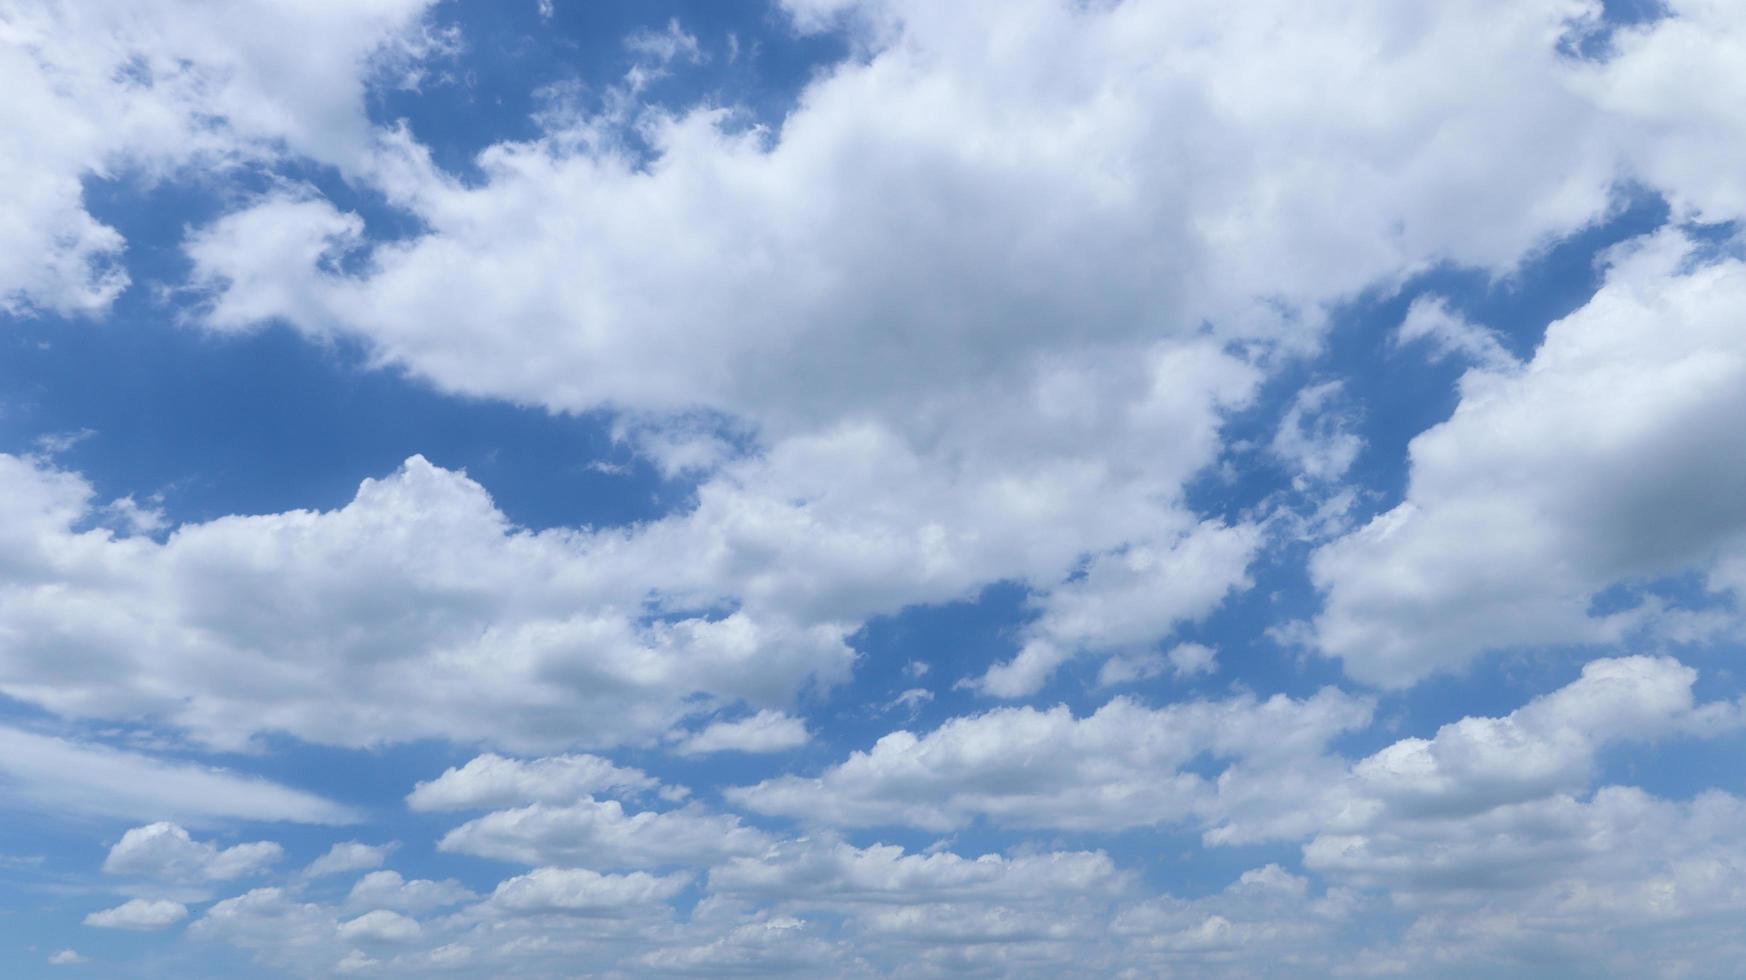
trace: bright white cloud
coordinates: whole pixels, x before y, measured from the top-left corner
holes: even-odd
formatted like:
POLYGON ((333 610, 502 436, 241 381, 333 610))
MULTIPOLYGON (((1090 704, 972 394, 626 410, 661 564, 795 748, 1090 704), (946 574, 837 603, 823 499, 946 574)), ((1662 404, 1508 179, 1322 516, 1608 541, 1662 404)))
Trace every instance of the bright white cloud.
POLYGON ((730 751, 753 753, 779 752, 806 744, 810 736, 803 721, 779 712, 766 710, 741 720, 716 722, 682 740, 675 749, 680 753, 690 755, 730 751))
POLYGON ((540 868, 528 874, 508 879, 500 883, 484 904, 484 910, 490 913, 510 915, 529 915, 549 913, 594 917, 622 917, 662 905, 690 883, 691 876, 683 873, 655 876, 640 871, 621 875, 603 874, 585 869, 540 868))
POLYGON ((1368 702, 1328 689, 1306 700, 1237 698, 1226 701, 1189 701, 1154 709, 1120 697, 1082 719, 1065 709, 1006 708, 952 720, 922 736, 898 730, 814 778, 783 776, 728 791, 729 800, 753 810, 839 826, 908 825, 943 831, 963 826, 979 816, 1005 826, 1098 830, 1176 823, 1204 818, 1224 807, 1223 797, 1255 792, 1279 804, 1317 776, 1338 778, 1340 766, 1321 755, 1329 739, 1370 722, 1368 702), (1187 769, 1189 762, 1204 754, 1227 764, 1216 782, 1187 769))
POLYGON ((393 843, 382 845, 369 845, 354 841, 335 843, 329 850, 314 860, 302 873, 307 877, 312 878, 380 867, 398 845, 393 843))
POLYGON ((769 843, 766 836, 729 815, 709 813, 695 806, 677 810, 628 812, 616 801, 586 800, 564 806, 539 804, 491 813, 456 827, 441 839, 440 850, 533 865, 563 865, 610 869, 708 863, 737 854, 757 852, 769 843))
POLYGON ((90 913, 83 920, 86 925, 95 927, 146 931, 164 929, 187 917, 187 909, 181 903, 165 900, 132 899, 118 906, 90 913))
POLYGON ((1525 368, 1470 371, 1462 380, 1460 405, 1450 419, 1418 436, 1411 445, 1411 482, 1404 502, 1315 554, 1311 572, 1327 594, 1325 609, 1315 622, 1316 642, 1360 680, 1399 686, 1437 670, 1456 669, 1487 650, 1513 646, 1607 642, 1654 615, 1651 605, 1607 615, 1590 612, 1595 595, 1614 583, 1637 583, 1686 570, 1721 569, 1746 546, 1746 457, 1740 453, 1735 420, 1746 416, 1746 336, 1738 328, 1738 311, 1746 301, 1746 263, 1734 258, 1698 262, 1685 236, 1671 230, 1617 249, 1603 286, 1585 306, 1549 327, 1543 344, 1525 368))
POLYGON ((366 874, 354 884, 347 897, 346 903, 349 908, 381 908, 411 913, 420 913, 455 905, 477 898, 472 892, 453 879, 438 881, 419 879, 408 880, 394 870, 383 870, 366 874))
POLYGON ((374 910, 341 923, 337 932, 340 939, 352 942, 391 944, 408 943, 421 937, 422 929, 417 921, 400 913, 388 910, 374 910))
POLYGON ((584 754, 517 760, 486 752, 459 768, 450 768, 435 780, 419 783, 407 797, 407 806, 420 811, 487 809, 531 803, 569 803, 600 793, 639 794, 658 787, 658 781, 638 770, 618 767, 602 757, 584 754))
POLYGON ((280 860, 284 853, 279 844, 267 841, 239 844, 222 849, 208 842, 196 841, 180 826, 165 821, 128 830, 111 849, 103 864, 103 870, 110 874, 139 876, 171 882, 193 883, 228 880, 257 873, 280 860))
POLYGON ((247 161, 304 155, 357 172, 368 166, 374 137, 365 112, 365 92, 381 73, 405 68, 444 45, 422 22, 431 0, 380 0, 287 4, 248 0, 194 13, 176 0, 89 3, 54 0, 11 0, 0 7, 0 84, 9 94, 0 110, 0 125, 16 137, 0 154, 0 312, 40 308, 70 313, 100 311, 128 284, 121 234, 93 218, 84 206, 82 180, 92 177, 139 177, 149 182, 184 169, 219 169, 247 161))
POLYGON ((31 461, 0 455, 0 481, 11 493, 0 509, 0 540, 9 546, 0 606, 0 691, 68 715, 150 717, 211 743, 238 747, 259 733, 286 732, 311 741, 357 746, 422 737, 469 739, 517 747, 647 740, 689 712, 689 695, 702 692, 765 703, 786 701, 807 684, 841 679, 851 659, 842 625, 739 613, 647 622, 651 569, 667 567, 665 527, 644 533, 528 532, 511 526, 477 483, 416 458, 388 479, 365 481, 354 500, 341 510, 227 518, 179 528, 164 541, 76 530, 92 494, 82 480, 31 461))

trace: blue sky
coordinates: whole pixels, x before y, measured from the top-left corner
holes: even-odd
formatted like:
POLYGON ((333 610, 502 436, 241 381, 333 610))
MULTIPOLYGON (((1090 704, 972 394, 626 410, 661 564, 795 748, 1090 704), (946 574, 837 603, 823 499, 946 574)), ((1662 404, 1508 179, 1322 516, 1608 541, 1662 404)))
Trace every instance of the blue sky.
POLYGON ((1381 0, 1321 4, 903 0, 0 3, 0 120, 16 139, 0 158, 0 951, 7 976, 1729 976, 1743 948, 1746 577, 1746 254, 1741 12, 1718 0, 1639 4, 1538 0, 1409 9, 1381 0))

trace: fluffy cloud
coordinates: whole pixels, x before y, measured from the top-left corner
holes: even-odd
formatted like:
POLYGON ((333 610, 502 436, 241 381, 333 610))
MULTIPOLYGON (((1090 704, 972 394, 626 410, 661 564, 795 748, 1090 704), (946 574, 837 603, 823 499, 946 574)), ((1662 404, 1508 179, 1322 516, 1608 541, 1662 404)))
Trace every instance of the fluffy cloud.
POLYGON ((240 844, 222 850, 213 844, 194 840, 185 829, 172 823, 161 822, 128 830, 110 851, 103 864, 103 870, 110 874, 139 876, 174 882, 203 882, 228 880, 256 873, 279 860, 284 852, 279 844, 266 841, 240 844))
POLYGON ((418 913, 460 904, 477 896, 453 879, 438 881, 419 879, 407 880, 396 871, 386 870, 368 873, 353 885, 346 899, 346 905, 351 908, 380 908, 412 913, 418 913))
POLYGON ((1415 438, 1411 446, 1411 479, 1405 502, 1315 554, 1311 573, 1327 594, 1325 609, 1315 622, 1316 642, 1360 680, 1391 685, 1407 684, 1431 671, 1458 668, 1486 650, 1509 646, 1606 642, 1654 615, 1652 604, 1603 615, 1592 610, 1596 595, 1614 584, 1637 584, 1690 569, 1720 572, 1712 586, 1731 589, 1725 563, 1746 548, 1746 465, 1733 423, 1746 413, 1746 337, 1738 328, 1738 311, 1746 301, 1746 263, 1736 258, 1702 260, 1682 233, 1668 231, 1624 246, 1614 255, 1604 285, 1585 306, 1551 326, 1533 360, 1522 368, 1476 368, 1462 378, 1460 405, 1450 419, 1415 438))
POLYGON ((187 908, 180 903, 166 900, 133 899, 115 907, 90 913, 84 919, 85 924, 93 927, 135 930, 156 930, 166 928, 187 917, 187 908))
POLYGON ((1247 567, 1261 539, 1255 526, 1229 527, 1208 521, 1162 547, 1137 542, 1121 550, 1096 557, 1081 575, 1040 599, 1041 614, 1026 632, 1030 635, 1013 661, 991 667, 979 684, 982 691, 1013 698, 1037 692, 1058 664, 1079 649, 1116 649, 1149 643, 1167 635, 1176 624, 1209 614, 1233 589, 1248 587, 1247 567))
POLYGON ((420 811, 486 809, 530 803, 566 803, 604 792, 639 793, 658 787, 658 781, 638 770, 618 767, 602 757, 584 754, 517 760, 488 753, 476 757, 460 768, 450 768, 435 780, 419 783, 407 797, 407 806, 420 811))
POLYGON ((83 206, 82 180, 93 177, 136 176, 152 181, 185 168, 222 168, 243 162, 301 155, 356 171, 368 165, 374 136, 364 110, 366 88, 397 67, 403 72, 441 42, 422 25, 430 0, 381 0, 284 4, 252 0, 194 14, 182 3, 160 0, 137 3, 19 0, 0 8, 0 79, 9 96, 0 108, 0 125, 19 138, 0 157, 0 312, 45 308, 68 313, 101 310, 127 283, 121 235, 93 218, 83 206))
POLYGON ((483 906, 488 913, 519 915, 551 913, 596 917, 617 917, 635 914, 640 910, 661 905, 689 884, 691 876, 683 873, 660 876, 639 872, 621 875, 603 874, 584 869, 540 868, 528 874, 508 879, 499 884, 483 906))
POLYGON ((1016 903, 1051 901, 1065 894, 1110 896, 1130 890, 1135 883, 1103 853, 1073 852, 1024 855, 1010 858, 991 854, 972 859, 949 852, 911 854, 892 844, 857 848, 841 841, 802 839, 783 843, 759 855, 736 857, 710 870, 707 887, 711 893, 772 901, 789 905, 850 905, 862 903, 894 905, 974 900, 1016 903))
POLYGON ((34 462, 0 455, 0 481, 10 492, 0 511, 0 540, 9 545, 0 592, 0 691, 68 715, 150 717, 218 745, 237 746, 259 733, 281 731, 312 741, 354 746, 426 736, 536 746, 648 739, 688 712, 687 697, 700 691, 758 702, 786 701, 810 682, 840 679, 851 660, 840 624, 798 624, 747 613, 648 620, 649 568, 664 567, 665 534, 527 532, 511 526, 476 483, 415 457, 389 479, 365 481, 353 502, 338 510, 227 518, 179 528, 164 541, 76 530, 92 494, 82 480, 34 462))
POLYGON ((1691 692, 1697 673, 1671 659, 1640 657, 1597 660, 1585 666, 1579 679, 1501 718, 1469 717, 1443 727, 1430 739, 1404 739, 1357 763, 1353 772, 1364 793, 1386 802, 1391 809, 1410 814, 1458 815, 1488 809, 1497 805, 1579 790, 1590 782, 1597 752, 1609 742, 1652 739, 1673 734, 1712 735, 1741 726, 1746 720, 1739 705, 1718 702, 1697 706, 1691 692))
POLYGON ((393 843, 382 845, 368 845, 355 841, 335 843, 326 853, 314 860, 302 873, 307 877, 317 877, 380 867, 389 855, 398 845, 393 843))
POLYGON ((388 910, 373 910, 341 923, 338 930, 339 939, 352 942, 391 944, 408 943, 421 937, 422 929, 418 922, 403 914, 388 910))
POLYGON ((803 721, 778 712, 765 710, 742 720, 716 722, 682 740, 675 749, 682 754, 705 754, 724 751, 759 753, 776 752, 804 745, 810 737, 803 721))
POLYGON ((453 829, 438 843, 441 850, 533 865, 566 865, 599 868, 635 868, 711 862, 738 854, 757 852, 768 844, 768 838, 730 815, 710 814, 695 806, 677 810, 628 812, 616 801, 585 800, 565 806, 540 804, 490 813, 453 829))
POLYGON ((730 800, 757 811, 844 826, 908 825, 943 831, 963 826, 978 816, 1006 826, 1106 830, 1200 819, 1226 806, 1224 798, 1250 797, 1246 805, 1277 804, 1316 779, 1340 774, 1341 766, 1322 755, 1328 740, 1369 723, 1370 704, 1328 688, 1307 699, 1240 697, 1225 701, 1190 701, 1153 709, 1126 698, 1117 698, 1087 717, 1077 719, 1066 709, 1008 708, 952 720, 924 736, 898 730, 814 778, 783 776, 728 791, 730 800), (1204 754, 1227 764, 1216 782, 1188 769, 1188 763, 1204 754))

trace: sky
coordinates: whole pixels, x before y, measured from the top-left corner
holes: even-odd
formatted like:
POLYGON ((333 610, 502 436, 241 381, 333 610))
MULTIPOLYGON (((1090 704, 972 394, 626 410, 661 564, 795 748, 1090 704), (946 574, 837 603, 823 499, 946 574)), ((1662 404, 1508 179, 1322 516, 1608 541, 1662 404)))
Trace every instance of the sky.
POLYGON ((0 962, 7 977, 1730 977, 1746 953, 1746 225, 1746 7, 1732 0, 1327 0, 502 0, 0 0, 0 542, 0 962))

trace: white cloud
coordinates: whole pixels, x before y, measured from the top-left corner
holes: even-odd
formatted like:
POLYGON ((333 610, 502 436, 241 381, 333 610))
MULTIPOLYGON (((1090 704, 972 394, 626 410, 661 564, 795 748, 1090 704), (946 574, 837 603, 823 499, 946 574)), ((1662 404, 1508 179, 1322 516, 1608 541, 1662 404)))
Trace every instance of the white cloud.
POLYGON ((711 814, 696 806, 676 810, 627 813, 617 801, 586 800, 563 806, 540 804, 490 813, 451 830, 439 841, 440 850, 533 865, 563 865, 610 869, 654 867, 678 864, 710 863, 729 856, 760 851, 769 839, 731 815, 711 814))
POLYGON ((68 313, 101 311, 130 280, 121 262, 126 242, 84 208, 82 180, 139 174, 150 181, 186 169, 222 169, 240 162, 303 155, 356 172, 368 165, 374 137, 364 111, 365 92, 379 70, 412 62, 444 45, 422 25, 430 0, 381 0, 285 4, 248 0, 193 15, 174 0, 117 3, 24 2, 7 4, 0 55, 0 84, 9 94, 0 110, 0 126, 19 138, 0 153, 0 311, 13 312, 42 308, 68 313))
POLYGON ((1344 386, 1342 381, 1329 381, 1305 387, 1297 393, 1282 419, 1269 447, 1273 455, 1287 464, 1294 474, 1294 482, 1335 480, 1343 476, 1356 460, 1364 445, 1362 438, 1351 431, 1352 419, 1338 406, 1344 386))
POLYGON ((391 944, 407 943, 417 939, 422 935, 422 929, 418 922, 402 914, 388 910, 373 910, 341 923, 338 932, 340 939, 352 942, 391 944))
POLYGON ((948 852, 911 854, 892 844, 858 848, 838 840, 802 839, 783 843, 760 855, 735 857, 709 871, 709 892, 794 905, 844 906, 864 903, 894 905, 980 900, 1021 904, 1056 901, 1064 895, 1109 897, 1133 889, 1135 881, 1101 852, 1063 852, 1006 857, 990 854, 970 859, 948 852))
POLYGON ((165 881, 191 883, 228 880, 257 873, 280 860, 283 854, 280 844, 265 841, 241 844, 222 849, 210 843, 193 840, 186 830, 172 823, 160 822, 128 830, 110 851, 103 864, 105 873, 141 876, 165 881))
POLYGON ((370 845, 355 841, 335 843, 328 851, 314 860, 303 872, 304 876, 311 878, 380 867, 390 853, 397 848, 398 844, 370 845))
POLYGON ((87 962, 87 958, 70 948, 66 948, 52 954, 48 959, 48 964, 56 966, 75 965, 87 962))
POLYGON ((64 739, 0 726, 0 781, 16 805, 64 813, 86 814, 116 819, 164 818, 197 825, 226 819, 332 824, 354 823, 359 817, 351 810, 313 794, 219 768, 167 760, 101 745, 64 739))
POLYGON ((1224 701, 1190 701, 1153 709, 1119 697, 1085 718, 1076 718, 1066 709, 1007 708, 952 720, 922 736, 897 730, 815 778, 783 776, 726 792, 730 800, 756 811, 840 826, 907 825, 942 831, 964 826, 977 816, 1010 827, 1105 830, 1202 820, 1229 805, 1223 799, 1251 794, 1276 804, 1330 773, 1337 782, 1342 768, 1322 754, 1329 739, 1369 723, 1370 705, 1329 688, 1302 702, 1279 696, 1262 702, 1247 696, 1224 701), (1227 764, 1216 782, 1187 769, 1189 762, 1204 754, 1227 764))
POLYGON ((156 930, 166 928, 187 917, 187 909, 181 903, 165 900, 132 899, 116 907, 90 913, 83 920, 86 925, 102 928, 112 928, 132 930, 156 930))
POLYGON ((741 720, 716 722, 680 741, 675 750, 681 754, 691 755, 730 751, 753 753, 779 752, 806 744, 810 736, 803 721, 779 712, 766 710, 741 720))
POLYGON ((490 913, 510 915, 534 915, 547 913, 610 918, 633 915, 652 907, 660 907, 690 883, 691 875, 683 873, 657 876, 638 871, 622 875, 604 874, 584 869, 540 868, 528 874, 508 879, 500 883, 484 904, 484 910, 490 913))
POLYGON ((1368 682, 1401 686, 1436 670, 1456 669, 1487 650, 1513 646, 1608 642, 1655 617, 1652 604, 1604 615, 1591 612, 1591 600, 1604 588, 1692 570, 1707 571, 1746 547, 1746 464, 1737 449, 1735 420, 1746 416, 1746 335, 1737 329, 1737 311, 1746 301, 1746 263, 1733 258, 1688 267, 1691 245, 1679 232, 1664 232, 1617 249, 1604 284, 1585 306, 1551 326, 1533 360, 1520 370, 1471 370, 1462 380, 1460 405, 1450 419, 1413 439, 1406 501, 1314 555, 1313 579, 1328 595, 1314 629, 1320 649, 1341 659, 1350 675, 1368 682))
POLYGON ((1494 332, 1482 326, 1472 323, 1451 308, 1443 296, 1425 295, 1414 300, 1394 336, 1395 344, 1402 346, 1423 342, 1430 346, 1432 361, 1452 356, 1462 357, 1477 367, 1500 372, 1519 367, 1519 363, 1508 351, 1494 332))
POLYGON ((1105 661, 1098 674, 1098 686, 1106 687, 1154 678, 1169 670, 1179 679, 1213 673, 1218 670, 1216 651, 1203 644, 1189 642, 1176 645, 1166 653, 1147 652, 1116 656, 1105 661))
POLYGON ((411 913, 424 912, 455 905, 477 898, 472 892, 453 879, 438 881, 423 879, 407 880, 392 869, 368 873, 353 885, 346 899, 346 905, 351 908, 382 908, 411 913))
MULTIPOLYGON (((81 479, 16 457, 0 456, 0 481, 9 491, 0 510, 0 542, 8 546, 0 591, 0 691, 64 714, 156 719, 220 747, 241 746, 258 733, 286 732, 310 741, 353 746, 430 736, 532 747, 647 740, 701 705, 688 699, 696 692, 766 704, 787 701, 808 684, 840 680, 852 659, 840 623, 791 621, 779 611, 648 621, 650 590, 660 588, 672 529, 664 525, 643 532, 528 532, 511 526, 476 483, 415 457, 389 479, 365 481, 353 502, 338 510, 227 518, 179 527, 162 542, 73 529, 89 506, 91 492, 81 479)), ((695 597, 681 581, 672 603, 689 606, 695 597)))
POLYGON ((988 693, 1011 698, 1035 693, 1058 664, 1080 649, 1109 650, 1150 643, 1165 636, 1181 621, 1197 619, 1213 611, 1231 591, 1249 586, 1248 566, 1261 541, 1258 528, 1250 525, 1231 527, 1209 522, 1192 529, 1173 542, 1159 545, 1137 544, 1094 558, 1082 577, 1067 582, 1039 600, 1042 616, 1026 630, 1029 637, 1014 660, 991 667, 978 686, 988 693))
POLYGON ((450 768, 435 780, 419 783, 407 797, 408 807, 419 811, 486 809, 530 803, 566 803, 604 792, 639 794, 659 787, 658 781, 639 770, 619 767, 598 756, 583 754, 516 760, 486 752, 459 768, 450 768))
POLYGON ((1591 779, 1597 752, 1610 741, 1651 739, 1672 734, 1713 735, 1746 724, 1746 716, 1737 705, 1718 702, 1697 706, 1691 693, 1697 672, 1669 658, 1635 657, 1595 660, 1584 667, 1579 679, 1501 718, 1468 717, 1440 728, 1432 739, 1403 739, 1355 765, 1354 774, 1362 791, 1405 813, 1453 815, 1584 788, 1591 779))

